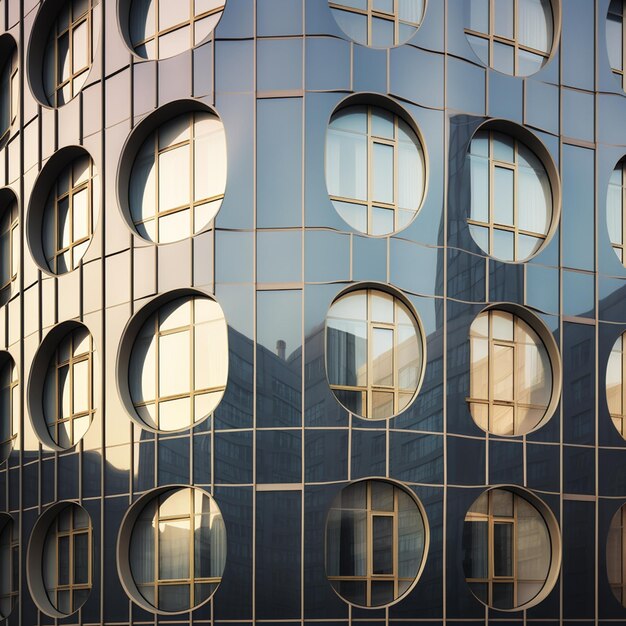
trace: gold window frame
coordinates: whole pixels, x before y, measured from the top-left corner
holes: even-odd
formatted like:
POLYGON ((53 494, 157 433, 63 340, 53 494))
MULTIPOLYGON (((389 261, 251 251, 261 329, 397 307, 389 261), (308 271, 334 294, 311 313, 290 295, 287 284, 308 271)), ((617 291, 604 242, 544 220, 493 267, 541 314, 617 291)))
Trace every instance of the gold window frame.
MULTIPOLYGON (((489 0, 489 32, 486 33, 468 28, 465 29, 466 34, 488 41, 489 67, 493 68, 493 52, 495 44, 498 43, 512 47, 514 50, 513 57, 514 69, 513 76, 519 76, 519 51, 528 52, 543 57, 542 68, 549 59, 551 54, 551 49, 547 50, 541 50, 520 44, 518 40, 517 31, 519 22, 518 13, 518 8, 520 0, 513 0, 514 4, 513 21, 513 38, 495 34, 495 7, 498 0, 489 0)), ((556 18, 551 1, 550 6, 552 14, 552 38, 554 38, 554 33, 556 26, 556 18)))
POLYGON ((618 378, 620 382, 616 395, 619 402, 619 406, 611 406, 611 402, 607 401, 609 408, 610 417, 615 427, 621 436, 626 439, 626 384, 624 384, 626 372, 626 346, 624 345, 625 339, 624 334, 619 336, 611 350, 611 355, 618 355, 616 360, 619 364, 620 369, 618 378))
MULTIPOLYGON (((621 187, 620 204, 620 211, 622 224, 621 233, 621 242, 615 241, 611 237, 611 245, 622 264, 626 267, 626 159, 622 159, 616 166, 613 171, 613 173, 619 170, 621 178, 620 189, 621 187)), ((613 185, 609 182, 609 188, 613 185)))

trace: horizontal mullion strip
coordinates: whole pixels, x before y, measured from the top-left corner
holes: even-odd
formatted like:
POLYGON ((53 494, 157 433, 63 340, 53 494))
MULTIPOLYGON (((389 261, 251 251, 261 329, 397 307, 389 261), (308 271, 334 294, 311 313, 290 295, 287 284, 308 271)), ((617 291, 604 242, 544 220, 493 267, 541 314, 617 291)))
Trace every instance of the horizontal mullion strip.
POLYGON ((184 28, 195 25, 195 23, 207 17, 208 17, 224 11, 224 7, 222 6, 210 10, 199 15, 195 15, 193 19, 174 25, 162 30, 155 31, 154 34, 147 38, 133 42, 133 46, 137 46, 154 41, 155 38, 163 36, 184 28))
POLYGON ((224 386, 220 386, 220 387, 201 389, 175 395, 166 396, 162 396, 153 400, 148 400, 141 402, 134 403, 134 407, 144 407, 152 404, 161 403, 173 400, 188 398, 215 392, 223 391, 227 388, 224 386))
POLYGON ((224 198, 224 194, 219 194, 219 195, 195 201, 191 203, 156 213, 149 217, 142 220, 136 220, 133 222, 135 225, 147 223, 161 217, 177 213, 189 209, 193 209, 204 204, 210 203, 224 198))

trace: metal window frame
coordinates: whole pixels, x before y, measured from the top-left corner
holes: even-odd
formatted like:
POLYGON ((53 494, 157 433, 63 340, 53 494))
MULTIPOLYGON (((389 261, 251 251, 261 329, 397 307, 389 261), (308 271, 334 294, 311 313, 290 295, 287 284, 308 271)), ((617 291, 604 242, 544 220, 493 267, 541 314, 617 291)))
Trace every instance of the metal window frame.
POLYGON ((619 388, 620 411, 616 413, 610 411, 609 405, 609 413, 615 427, 621 436, 626 439, 626 378, 626 347, 624 344, 624 335, 622 334, 617 339, 611 351, 612 354, 619 354, 620 371, 619 376, 620 383, 619 388))
MULTIPOLYGON (((8 279, 0 284, 0 302, 4 303, 9 300, 14 282, 17 277, 18 268, 13 264, 16 242, 19 255, 19 211, 17 201, 12 201, 4 210, 0 219, 0 228, 3 234, 8 233, 8 238, 7 243, 9 248, 8 250, 9 266, 8 279), (17 242, 14 241, 14 235, 17 230, 17 242), (7 225, 7 230, 3 229, 5 222, 7 225), (8 212, 8 220, 4 221, 8 212)), ((4 255, 0 254, 0 260, 4 255)))
MULTIPOLYGON (((611 244, 621 263, 626 267, 626 159, 622 159, 616 166, 613 171, 619 170, 621 177, 621 181, 620 185, 621 189, 620 204, 621 204, 620 209, 622 226, 621 231, 621 242, 616 242, 611 237, 611 244)), ((609 181, 609 188, 611 187, 611 183, 609 181)))

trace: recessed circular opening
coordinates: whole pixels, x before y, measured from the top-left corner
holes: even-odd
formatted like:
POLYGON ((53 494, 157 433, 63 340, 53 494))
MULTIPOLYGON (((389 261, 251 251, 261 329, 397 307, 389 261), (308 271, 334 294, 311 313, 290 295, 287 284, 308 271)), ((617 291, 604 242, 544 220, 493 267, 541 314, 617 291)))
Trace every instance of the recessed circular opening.
POLYGON ((228 333, 226 321, 220 305, 213 299, 192 290, 180 290, 155 299, 143 308, 129 323, 121 343, 118 364, 118 384, 121 396, 130 415, 145 428, 158 432, 180 431, 194 426, 211 415, 224 395, 228 376, 228 333))
POLYGON ((146 610, 160 614, 176 614, 196 609, 210 599, 220 584, 225 566, 227 545, 225 525, 218 505, 210 495, 201 489, 182 486, 169 486, 150 491, 134 503, 124 518, 118 535, 117 552, 118 573, 126 592, 133 601, 146 610))
POLYGON ((424 201, 427 185, 427 160, 421 136, 407 114, 394 102, 385 98, 361 96, 344 101, 331 116, 326 136, 325 170, 328 193, 336 211, 355 230, 373 236, 383 236, 402 230, 415 219, 424 201))
POLYGON ((60 502, 53 505, 42 514, 33 527, 27 554, 27 580, 32 597, 39 609, 47 615, 56 618, 63 618, 76 612, 88 599, 92 586, 94 566, 93 561, 93 529, 90 517, 84 508, 73 502, 60 502))
POLYGON ((607 574, 610 587, 615 597, 622 606, 626 608, 626 577, 624 576, 626 540, 626 505, 623 505, 615 514, 612 519, 609 530, 606 549, 607 569, 607 574))
POLYGON ((474 0, 465 3, 465 32, 469 43, 478 58, 487 66, 502 73, 515 76, 529 76, 536 73, 550 60, 553 50, 557 47, 560 30, 561 13, 559 0, 511 0, 503 2, 496 0, 474 0))
POLYGON ((210 36, 221 19, 227 0, 178 0, 174 3, 170 0, 120 0, 118 4, 118 12, 120 27, 127 45, 137 55, 142 58, 156 60, 171 57, 198 46, 210 36))
POLYGON ((559 528, 553 513, 541 500, 527 491, 515 486, 502 486, 488 489, 475 501, 466 514, 463 529, 462 551, 464 572, 471 591, 478 600, 491 608, 506 611, 527 609, 540 603, 551 591, 558 578, 561 560, 561 542, 559 528))
POLYGON ((214 112, 199 103, 193 104, 186 101, 179 101, 161 108, 144 120, 131 135, 124 149, 118 172, 118 195, 123 214, 132 230, 145 240, 162 244, 182 240, 199 233, 210 225, 220 209, 226 186, 227 157, 225 132, 222 122, 214 112))
POLYGON ((54 107, 59 107, 67 103, 77 95, 89 77, 98 43, 101 25, 101 13, 100 0, 45 0, 37 15, 30 38, 28 54, 28 77, 32 92, 41 104, 54 107))
POLYGON ((472 418, 480 428, 492 434, 502 436, 517 436, 527 434, 543 426, 552 416, 557 407, 561 391, 561 363, 558 348, 552 334, 543 322, 531 312, 518 305, 503 303, 489 306, 477 316, 470 327, 470 388, 467 400, 472 418))
POLYGON ((96 383, 99 379, 98 366, 93 339, 87 327, 77 322, 65 322, 52 329, 42 343, 34 359, 30 375, 28 391, 28 406, 34 430, 43 444, 53 449, 61 451, 73 448, 87 432, 93 420, 97 407, 96 383))
POLYGON ((398 483, 382 479, 367 479, 352 483, 342 489, 332 503, 326 522, 326 575, 335 592, 345 601, 353 605, 366 608, 376 608, 390 605, 399 601, 410 592, 417 582, 424 568, 429 544, 429 533, 427 519, 422 505, 414 494, 398 483))
POLYGON ((337 23, 343 32, 352 40, 360 44, 376 48, 387 48, 397 46, 406 42, 415 34, 423 19, 426 7, 426 0, 379 0, 372 2, 365 0, 329 0, 330 9, 337 23))
POLYGON ((370 419, 385 419, 397 415, 410 405, 417 394, 422 382, 426 359, 423 329, 416 312, 405 299, 395 292, 373 286, 365 286, 344 292, 332 303, 326 318, 326 373, 330 387, 337 400, 350 412, 360 417, 370 419))
POLYGON ((18 580, 15 574, 18 570, 20 557, 19 550, 18 534, 12 517, 6 513, 0 513, 0 562, 4 565, 0 569, 0 619, 5 619, 10 616, 18 600, 18 580))
POLYGON ((91 243, 99 215, 101 198, 100 181, 93 159, 83 148, 73 146, 61 150, 54 154, 40 173, 30 198, 26 228, 27 239, 33 258, 42 270, 49 274, 61 275, 74 270, 79 266, 91 243))
POLYGON ((496 121, 482 124, 471 139, 467 158, 469 167, 469 191, 467 202, 469 206, 468 227, 473 240, 483 252, 496 259, 507 262, 524 262, 537 255, 551 239, 559 222, 561 199, 559 176, 555 165, 545 146, 530 132, 510 122, 496 121))

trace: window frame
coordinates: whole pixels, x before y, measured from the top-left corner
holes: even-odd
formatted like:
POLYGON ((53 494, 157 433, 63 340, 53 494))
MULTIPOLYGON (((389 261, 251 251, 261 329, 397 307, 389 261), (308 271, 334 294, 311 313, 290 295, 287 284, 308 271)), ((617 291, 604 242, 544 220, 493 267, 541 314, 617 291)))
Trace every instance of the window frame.
POLYGON ((622 9, 622 13, 618 15, 611 10, 611 3, 610 1, 606 19, 608 20, 610 15, 619 17, 621 22, 621 44, 622 52, 621 56, 622 62, 622 69, 614 68, 611 63, 611 57, 609 53, 609 64, 611 71, 618 79, 623 90, 626 90, 626 22, 624 19, 625 8, 623 0, 621 0, 622 9))
MULTIPOLYGON (((622 225, 621 232, 621 242, 614 241, 609 230, 609 238, 613 249, 621 264, 626 268, 626 158, 622 158, 616 165, 612 171, 611 177, 618 170, 621 178, 620 185, 621 192, 620 197, 620 212, 622 225)), ((609 180, 609 189, 613 186, 618 187, 609 180)), ((609 195, 607 194, 607 204, 609 195)), ((626 77, 626 73, 623 75, 626 77)))
MULTIPOLYGON (((359 392, 361 396, 361 406, 365 408, 362 415, 344 407, 351 413, 364 419, 373 420, 389 419, 405 410, 412 404, 420 389, 423 380, 426 358, 426 344, 422 324, 412 307, 408 306, 406 302, 393 293, 372 287, 352 290, 342 294, 334 300, 327 316, 325 327, 325 347, 327 380, 332 391, 342 391, 359 392), (365 292, 367 304, 367 318, 361 321, 367 325, 367 368, 365 385, 344 385, 332 383, 329 376, 328 359, 332 351, 329 348, 329 320, 336 319, 331 315, 333 306, 342 299, 363 293, 365 292), (400 389, 400 371, 398 365, 399 345, 397 341, 399 324, 397 320, 398 315, 396 307, 404 307, 406 314, 413 323, 415 335, 421 346, 421 360, 419 364, 420 370, 415 390, 404 406, 400 406, 400 398, 410 392, 400 389), (374 384, 373 380, 374 374, 373 343, 373 333, 375 329, 389 330, 393 331, 393 344, 392 363, 393 385, 374 384), (384 295, 393 298, 393 307, 394 323, 387 323, 372 320, 373 306, 372 301, 374 295, 384 295), (383 417, 373 417, 374 403, 373 398, 375 393, 393 394, 393 414, 383 417)), ((341 403, 338 397, 334 394, 337 400, 341 403)))
MULTIPOLYGON (((227 0, 223 0, 221 5, 195 15, 195 0, 188 0, 189 4, 189 11, 190 19, 179 23, 161 30, 159 28, 160 0, 154 0, 154 33, 148 37, 140 40, 133 40, 129 30, 129 38, 133 52, 142 58, 154 59, 157 60, 161 59, 159 42, 162 37, 189 26, 190 40, 190 44, 188 49, 193 49, 202 42, 195 42, 195 24, 200 21, 211 16, 223 13, 227 0), (154 54, 146 56, 140 54, 137 49, 142 46, 147 46, 150 42, 154 42, 154 54)), ((133 9, 133 0, 129 6, 129 15, 132 15, 133 9)), ((217 22, 214 27, 207 35, 211 33, 217 25, 217 22)))
POLYGON ((487 41, 489 59, 488 66, 495 71, 500 71, 493 68, 493 52, 495 44, 499 43, 514 48, 513 67, 514 67, 513 76, 526 76, 519 73, 519 51, 528 52, 544 58, 541 68, 548 62, 554 48, 554 37, 556 30, 556 19, 554 7, 552 1, 548 0, 552 16, 552 38, 553 42, 549 50, 544 51, 527 46, 519 44, 519 38, 517 32, 519 21, 519 2, 522 0, 513 0, 514 7, 513 12, 513 38, 509 38, 504 36, 495 34, 496 29, 495 22, 495 7, 498 0, 488 0, 489 4, 489 33, 480 32, 467 27, 464 32, 468 35, 483 39, 487 41))
POLYGON ((5 64, 0 70, 0 84, 6 73, 8 74, 8 81, 9 87, 8 94, 2 94, 7 100, 9 115, 9 121, 7 127, 0 130, 0 143, 6 142, 10 134, 11 129, 17 118, 19 110, 20 87, 18 82, 19 74, 19 57, 16 45, 5 59, 5 64))
MULTIPOLYGON (((0 399, 5 390, 9 396, 9 413, 8 417, 9 423, 9 432, 12 433, 9 439, 4 440, 0 440, 0 450, 3 450, 5 446, 10 446, 11 450, 17 438, 16 425, 16 421, 19 421, 19 416, 14 415, 17 408, 14 403, 15 397, 15 391, 19 385, 18 369, 12 358, 7 358, 4 362, 0 362, 0 375, 5 367, 11 368, 9 387, 0 386, 0 399)), ((0 454, 0 463, 4 462, 8 456, 3 458, 3 454, 0 454)))
POLYGON ((20 251, 21 247, 19 226, 20 222, 19 209, 16 198, 12 200, 6 204, 0 215, 0 228, 4 234, 4 230, 5 218, 8 212, 9 217, 6 221, 7 225, 8 241, 9 250, 8 254, 9 262, 9 278, 0 285, 0 306, 7 303, 11 297, 13 287, 18 275, 20 251))
MULTIPOLYGON (((54 443, 62 449, 70 449, 76 446, 84 434, 76 440, 75 433, 75 421, 87 417, 91 425, 95 414, 94 389, 94 342, 93 337, 87 329, 82 327, 78 327, 73 329, 61 338, 52 355, 44 381, 44 390, 53 369, 54 374, 55 408, 53 420, 46 412, 47 407, 44 399, 44 417, 47 430, 54 443), (74 414, 74 369, 77 364, 88 362, 88 383, 87 396, 88 410, 74 414), (64 367, 68 368, 70 411, 67 417, 62 414, 62 395, 60 391, 60 380, 59 373, 64 367), (86 337, 89 343, 88 351, 77 356, 74 355, 76 338, 78 333, 86 333, 86 337), (70 444, 66 447, 62 445, 59 439, 59 429, 61 424, 70 424, 70 444), (62 344, 69 339, 69 359, 59 361, 59 354, 62 344)), ((85 339, 78 341, 79 345, 85 339)))
POLYGON ((607 405, 611 419, 617 431, 622 438, 626 439, 626 386, 625 382, 626 368, 626 340, 625 333, 621 333, 613 345, 609 357, 609 361, 607 368, 611 366, 612 357, 613 353, 619 355, 620 374, 619 377, 620 382, 619 389, 620 411, 616 412, 611 410, 611 405, 607 392, 607 405))
POLYGON ((517 532, 518 520, 517 516, 519 499, 524 497, 510 490, 499 488, 493 488, 482 494, 473 504, 464 519, 464 524, 488 523, 487 550, 487 576, 483 578, 466 578, 467 584, 487 584, 487 599, 486 604, 490 607, 505 610, 515 610, 525 607, 539 597, 550 581, 550 572, 554 555, 554 548, 552 544, 552 538, 548 524, 543 515, 532 502, 526 501, 542 519, 546 527, 550 541, 550 561, 551 565, 545 579, 521 579, 518 575, 518 540, 517 532), (511 538, 512 575, 502 576, 495 575, 495 528, 496 524, 505 524, 514 526, 511 538), (513 606, 508 608, 493 606, 493 590, 494 584, 513 584, 513 606), (512 516, 495 515, 494 510, 493 495, 498 492, 505 492, 511 495, 513 511, 512 516), (541 587, 531 599, 522 605, 517 604, 518 588, 519 583, 530 583, 541 584, 541 587), (487 496, 488 508, 488 513, 476 512, 471 510, 483 496, 487 496))
POLYGON ((403 44, 407 40, 400 37, 400 26, 403 25, 413 27, 416 31, 423 21, 426 9, 426 0, 422 4, 422 10, 420 18, 418 22, 399 19, 399 4, 400 0, 393 0, 393 12, 387 12, 374 7, 374 0, 367 0, 367 9, 362 9, 355 7, 342 4, 337 1, 329 0, 329 7, 334 11, 339 11, 350 14, 360 15, 366 17, 367 21, 367 42, 356 42, 372 47, 373 31, 372 23, 376 19, 382 20, 393 23, 394 31, 394 42, 383 47, 395 47, 403 44))
MULTIPOLYGON (((488 152, 488 221, 486 222, 472 218, 472 202, 470 198, 470 211, 466 222, 470 226, 488 229, 489 244, 487 250, 483 250, 472 234, 473 240, 479 248, 492 257, 510 263, 518 263, 526 261, 535 256, 543 248, 550 237, 555 217, 555 195, 549 173, 542 159, 524 142, 513 135, 509 135, 501 131, 488 128, 479 128, 470 141, 469 157, 478 156, 471 153, 471 144, 481 133, 487 136, 488 152), (519 149, 520 145, 533 154, 542 165, 550 188, 550 199, 548 227, 544 233, 521 229, 519 225, 519 200, 518 196, 519 180, 519 149), (496 191, 496 177, 495 173, 498 168, 513 172, 513 225, 498 223, 495 218, 497 196, 496 191), (513 238, 514 259, 501 259, 494 255, 494 231, 511 233, 513 238), (494 158, 494 145, 498 135, 504 135, 513 141, 514 164, 494 158), (521 257, 518 254, 520 236, 526 236, 541 240, 529 256, 521 257)), ((470 157, 470 171, 472 166, 470 157)))

